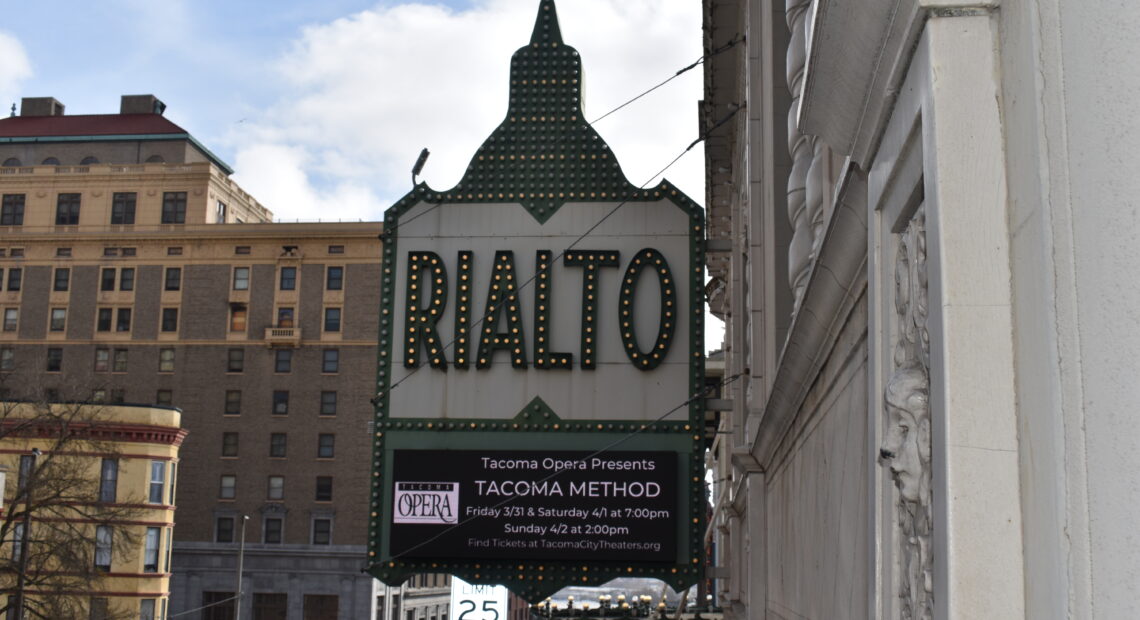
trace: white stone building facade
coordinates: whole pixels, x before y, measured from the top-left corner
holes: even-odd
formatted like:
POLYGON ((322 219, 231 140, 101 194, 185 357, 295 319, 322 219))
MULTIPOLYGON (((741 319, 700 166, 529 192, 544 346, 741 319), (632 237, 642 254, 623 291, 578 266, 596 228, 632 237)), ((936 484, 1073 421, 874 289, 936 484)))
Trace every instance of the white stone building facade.
POLYGON ((701 112, 707 140, 710 305, 726 322, 726 401, 711 459, 716 470, 712 524, 719 601, 734 618, 1105 618, 1140 618, 1140 538, 1134 532, 1140 497, 1140 385, 1135 351, 1140 347, 1140 288, 1133 274, 1140 260, 1139 176, 1128 173, 1140 152, 1136 104, 1140 81, 1133 59, 1140 46, 1140 5, 1124 2, 897 0, 705 0, 706 96, 701 112))

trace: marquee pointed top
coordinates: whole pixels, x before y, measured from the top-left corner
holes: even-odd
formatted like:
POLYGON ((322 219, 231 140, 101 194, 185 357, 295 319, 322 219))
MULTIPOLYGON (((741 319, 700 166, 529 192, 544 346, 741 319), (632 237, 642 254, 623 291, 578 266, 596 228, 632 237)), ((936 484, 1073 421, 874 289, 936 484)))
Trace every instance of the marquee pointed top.
MULTIPOLYGON (((543 224, 567 203, 651 200, 679 193, 663 180, 654 188, 638 188, 629 181, 608 145, 584 117, 582 106, 582 66, 579 52, 563 42, 554 0, 539 0, 538 12, 530 41, 514 53, 511 59, 508 109, 505 118, 476 151, 459 183, 449 190, 437 191, 422 183, 397 204, 403 210, 424 199, 452 204, 490 202, 521 204, 532 217, 543 224)), ((692 203, 686 196, 681 202, 686 206, 692 203)))
POLYGON ((536 44, 563 43, 554 0, 541 0, 534 28, 530 42, 536 44))

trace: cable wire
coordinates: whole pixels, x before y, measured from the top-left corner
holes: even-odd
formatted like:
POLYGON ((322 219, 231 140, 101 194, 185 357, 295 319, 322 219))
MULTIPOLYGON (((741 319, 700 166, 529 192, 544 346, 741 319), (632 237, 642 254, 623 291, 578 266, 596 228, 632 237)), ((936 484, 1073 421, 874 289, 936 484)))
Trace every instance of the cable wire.
POLYGON ((671 76, 654 86, 630 99, 590 122, 594 124, 600 121, 631 104, 643 97, 662 87, 683 74, 695 68, 703 63, 707 60, 733 47, 744 40, 739 34, 724 45, 703 56, 691 64, 677 71, 671 76))

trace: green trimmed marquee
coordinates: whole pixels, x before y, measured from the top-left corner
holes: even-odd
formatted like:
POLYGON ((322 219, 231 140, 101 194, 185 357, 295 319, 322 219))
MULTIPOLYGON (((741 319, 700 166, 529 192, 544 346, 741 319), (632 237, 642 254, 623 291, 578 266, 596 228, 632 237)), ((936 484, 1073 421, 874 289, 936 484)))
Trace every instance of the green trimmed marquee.
POLYGON ((505 119, 477 151, 458 185, 440 192, 421 183, 385 212, 370 508, 369 573, 393 586, 415 573, 445 572, 476 584, 501 584, 533 603, 568 585, 599 585, 617 577, 654 577, 681 589, 701 578, 707 505, 704 485, 703 208, 666 181, 645 189, 629 183, 609 147, 581 115, 581 58, 563 43, 553 0, 541 0, 531 41, 512 56, 509 108, 505 119))

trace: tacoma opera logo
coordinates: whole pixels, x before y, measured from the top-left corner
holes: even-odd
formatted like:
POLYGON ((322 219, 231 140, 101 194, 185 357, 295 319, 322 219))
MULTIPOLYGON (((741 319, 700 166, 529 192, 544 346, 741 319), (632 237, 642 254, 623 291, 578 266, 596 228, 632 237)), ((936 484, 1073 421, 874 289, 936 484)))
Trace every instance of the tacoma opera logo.
POLYGON ((459 483, 455 482, 397 482, 395 486, 394 503, 394 523, 421 524, 455 524, 458 510, 459 483))

